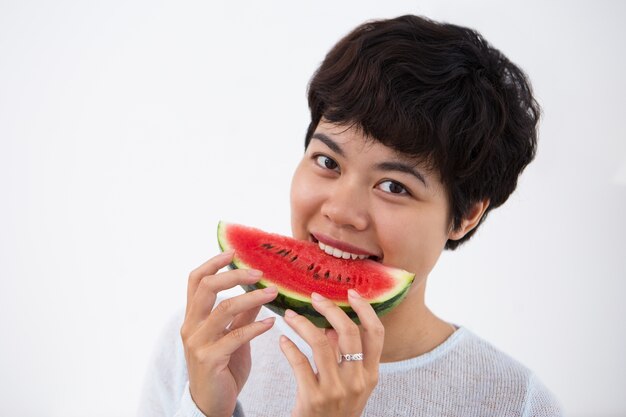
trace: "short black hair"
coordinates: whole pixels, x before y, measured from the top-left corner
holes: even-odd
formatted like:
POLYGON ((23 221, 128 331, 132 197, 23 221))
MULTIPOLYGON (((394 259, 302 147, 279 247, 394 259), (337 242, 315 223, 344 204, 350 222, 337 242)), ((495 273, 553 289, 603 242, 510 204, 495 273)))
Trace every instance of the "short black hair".
MULTIPOLYGON (((535 156, 540 108, 534 97, 527 75, 473 29, 406 14, 393 19, 372 21, 359 26, 338 42, 328 53, 309 83, 308 98, 311 117, 305 140, 305 149, 322 117, 332 123, 358 127, 367 136, 399 152, 428 162, 432 168, 438 170, 449 197, 452 228, 456 231, 474 203, 488 198, 490 204, 481 221, 490 210, 503 204, 516 187, 519 175, 535 156)), ((446 249, 454 249, 473 235, 477 226, 460 240, 447 240, 446 249)))

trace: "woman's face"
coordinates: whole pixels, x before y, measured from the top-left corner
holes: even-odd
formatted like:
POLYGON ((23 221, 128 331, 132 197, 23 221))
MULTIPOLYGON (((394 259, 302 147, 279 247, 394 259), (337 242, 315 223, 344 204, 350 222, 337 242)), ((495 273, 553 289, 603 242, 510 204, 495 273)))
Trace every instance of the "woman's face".
POLYGON ((361 132, 354 128, 347 129, 321 120, 303 157, 295 172, 291 188, 291 211, 293 236, 297 239, 321 242, 326 246, 326 251, 335 251, 335 256, 368 255, 385 264, 416 273, 416 284, 423 282, 434 266, 448 239, 450 226, 447 195, 437 173, 431 172, 407 158, 401 157, 393 150, 375 141, 367 141, 361 132))

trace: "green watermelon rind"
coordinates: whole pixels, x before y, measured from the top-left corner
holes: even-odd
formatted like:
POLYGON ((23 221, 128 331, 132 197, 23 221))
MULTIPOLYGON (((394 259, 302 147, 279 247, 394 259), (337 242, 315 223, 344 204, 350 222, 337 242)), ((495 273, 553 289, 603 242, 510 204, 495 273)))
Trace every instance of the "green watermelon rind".
MULTIPOLYGON (((318 327, 327 328, 332 327, 325 317, 314 309, 311 298, 289 290, 281 286, 270 278, 262 279, 253 285, 240 285, 247 292, 272 286, 276 286, 278 290, 278 296, 272 302, 265 305, 269 309, 279 315, 284 316, 285 310, 290 309, 307 318, 318 327)), ((376 299, 367 300, 379 317, 389 312, 401 302, 407 294, 415 275, 406 271, 395 268, 389 268, 392 275, 397 283, 392 290, 386 292, 376 299)), ((222 252, 231 249, 224 232, 229 223, 220 221, 218 225, 218 244, 222 252)), ((348 303, 339 301, 334 301, 355 323, 360 324, 358 316, 348 303)), ((251 269, 250 266, 238 259, 235 255, 232 262, 228 265, 229 269, 251 269)))
MULTIPOLYGON (((290 309, 307 318, 317 327, 327 328, 332 327, 325 317, 315 310, 311 302, 307 302, 290 298, 279 292, 277 297, 273 302, 264 305, 277 314, 284 316, 285 310, 290 309)), ((408 286, 394 297, 386 301, 378 303, 370 303, 377 316, 381 317, 390 311, 402 301, 406 295, 410 287, 408 286)), ((336 303, 346 314, 349 318, 353 320, 356 324, 360 324, 359 316, 350 306, 340 305, 336 303)), ((258 283, 253 285, 242 286, 246 292, 266 287, 258 283)), ((236 269, 236 265, 232 264, 229 266, 236 269)))

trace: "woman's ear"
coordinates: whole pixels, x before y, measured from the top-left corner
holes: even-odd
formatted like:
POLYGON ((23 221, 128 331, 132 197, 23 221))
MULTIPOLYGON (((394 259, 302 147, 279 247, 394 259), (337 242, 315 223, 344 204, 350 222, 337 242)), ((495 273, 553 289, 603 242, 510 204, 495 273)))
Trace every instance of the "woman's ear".
POLYGON ((490 203, 490 199, 486 199, 477 202, 472 205, 466 216, 462 219, 460 227, 457 229, 451 229, 447 237, 451 240, 458 240, 462 238, 469 232, 477 226, 484 214, 490 203))

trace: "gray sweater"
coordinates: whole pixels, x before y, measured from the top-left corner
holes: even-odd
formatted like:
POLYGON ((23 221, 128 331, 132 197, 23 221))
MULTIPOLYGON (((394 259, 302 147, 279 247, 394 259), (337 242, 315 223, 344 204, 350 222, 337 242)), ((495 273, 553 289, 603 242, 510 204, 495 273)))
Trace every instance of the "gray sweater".
MULTIPOLYGON (((425 416, 456 416, 478 417, 531 416, 542 417, 563 415, 559 405, 553 396, 528 369, 463 327, 459 327, 456 332, 434 350, 414 358, 398 362, 380 364, 378 384, 368 402, 363 415, 372 417, 425 416)), ((252 341, 252 368, 250 376, 239 397, 235 416, 257 417, 286 417, 290 415, 296 396, 296 382, 290 366, 278 347, 278 337, 284 333, 297 343, 303 352, 311 357, 310 348, 278 317, 274 328, 252 341)), ((190 397, 183 347, 180 339, 181 313, 166 328, 148 370, 139 411, 139 417, 203 417, 190 397)), ((260 318, 275 314, 263 308, 260 318)))

